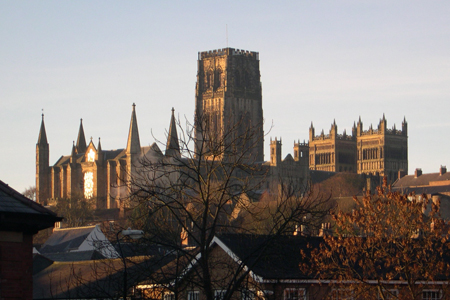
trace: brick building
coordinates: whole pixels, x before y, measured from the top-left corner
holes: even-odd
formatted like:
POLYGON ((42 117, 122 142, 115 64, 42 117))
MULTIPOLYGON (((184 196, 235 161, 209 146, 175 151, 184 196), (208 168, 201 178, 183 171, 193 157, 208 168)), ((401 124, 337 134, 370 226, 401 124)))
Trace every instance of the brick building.
POLYGON ((63 220, 54 213, 22 195, 0 180, 0 299, 32 299, 32 236, 40 230, 53 227, 55 222, 63 220))

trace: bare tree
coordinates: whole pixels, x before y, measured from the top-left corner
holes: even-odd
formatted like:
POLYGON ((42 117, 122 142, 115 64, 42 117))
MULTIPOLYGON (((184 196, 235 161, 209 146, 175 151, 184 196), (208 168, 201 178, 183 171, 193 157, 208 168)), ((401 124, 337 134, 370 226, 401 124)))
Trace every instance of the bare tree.
POLYGON ((25 189, 22 193, 24 196, 34 201, 36 201, 36 187, 34 186, 29 186, 29 187, 25 189))
POLYGON ((335 235, 325 236, 323 246, 312 251, 311 259, 312 265, 304 265, 300 268, 323 280, 334 283, 337 287, 335 293, 347 292, 356 297, 363 297, 367 299, 443 299, 448 297, 448 285, 446 281, 450 273, 449 256, 450 250, 448 225, 439 216, 439 203, 430 203, 425 195, 403 195, 391 192, 384 179, 384 187, 379 187, 376 195, 366 194, 361 200, 355 197, 356 208, 350 213, 339 212, 334 214, 335 226, 335 235), (425 206, 433 206, 430 215, 424 215, 425 206))
POLYGON ((265 234, 266 238, 252 260, 252 264, 256 264, 259 258, 263 257, 265 248, 269 248, 279 235, 291 234, 302 225, 312 226, 327 214, 329 209, 329 197, 312 196, 302 180, 295 178, 277 185, 277 189, 269 191, 264 188, 273 179, 268 176, 266 165, 253 161, 252 150, 263 136, 257 136, 262 124, 252 125, 242 121, 229 128, 217 128, 212 126, 207 116, 199 116, 194 126, 188 123, 184 131, 178 122, 177 126, 181 137, 173 148, 173 127, 169 133, 166 154, 152 157, 144 157, 135 168, 135 173, 130 176, 129 188, 131 192, 128 207, 133 208, 132 221, 143 228, 147 234, 148 241, 162 246, 170 253, 176 253, 175 261, 163 276, 165 286, 173 290, 176 299, 188 288, 194 288, 201 291, 207 299, 215 299, 215 291, 222 290, 221 299, 230 299, 240 292, 249 275, 249 262, 240 262, 231 268, 229 263, 221 261, 214 252, 212 242, 215 236, 225 233, 265 234), (218 277, 217 268, 221 269, 222 276, 218 277), (263 201, 259 201, 263 194, 267 195, 263 201), (171 285, 167 285, 169 277, 171 285))
POLYGON ((94 207, 95 199, 86 199, 81 195, 72 195, 71 197, 58 199, 56 201, 55 207, 54 209, 56 213, 64 218, 64 223, 66 227, 77 227, 86 225, 93 220, 94 216, 94 207))

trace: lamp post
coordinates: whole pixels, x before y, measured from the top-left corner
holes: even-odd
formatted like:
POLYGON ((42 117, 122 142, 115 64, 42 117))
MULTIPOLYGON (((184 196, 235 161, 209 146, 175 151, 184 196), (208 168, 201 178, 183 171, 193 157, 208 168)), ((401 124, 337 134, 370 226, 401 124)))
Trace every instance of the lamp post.
POLYGON ((117 232, 116 236, 117 242, 119 246, 120 255, 122 259, 124 265, 123 282, 123 300, 126 300, 127 296, 127 269, 125 256, 124 256, 122 248, 119 237, 120 232, 124 238, 125 237, 127 236, 133 239, 139 239, 143 236, 144 232, 141 230, 133 230, 129 227, 128 229, 120 231, 117 232))

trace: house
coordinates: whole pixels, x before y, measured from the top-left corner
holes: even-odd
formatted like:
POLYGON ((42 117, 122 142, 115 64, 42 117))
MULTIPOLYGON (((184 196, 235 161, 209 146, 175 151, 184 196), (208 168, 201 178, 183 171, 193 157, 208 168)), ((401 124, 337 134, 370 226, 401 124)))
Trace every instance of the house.
POLYGON ((33 275, 33 299, 39 300, 50 299, 116 299, 123 298, 125 293, 127 297, 136 295, 134 287, 139 283, 145 281, 159 270, 172 259, 173 261, 174 256, 146 255, 139 256, 77 261, 52 261, 40 255, 36 255, 35 264, 35 272, 33 275))
MULTIPOLYGON (((233 293, 232 299, 304 299, 303 296, 310 295, 325 295, 323 287, 319 287, 317 279, 311 279, 308 274, 304 274, 300 271, 299 264, 305 260, 300 254, 300 249, 307 249, 309 244, 316 247, 324 240, 318 237, 284 236, 250 235, 240 234, 223 234, 214 238, 208 259, 211 270, 211 282, 213 286, 213 293, 215 298, 220 299, 231 296, 225 293, 233 293)), ((198 269, 203 259, 197 249, 187 256, 194 257, 191 261, 178 260, 179 266, 173 266, 176 262, 166 265, 162 273, 169 274, 168 269, 172 269, 174 275, 178 273, 180 285, 178 290, 174 287, 176 275, 170 283, 165 276, 164 281, 157 284, 149 282, 144 282, 136 286, 136 290, 141 290, 140 294, 148 296, 158 295, 163 299, 172 299, 175 292, 179 292, 178 299, 206 299, 202 288, 202 271, 198 269)))
POLYGON ((91 226, 77 227, 69 228, 55 229, 53 233, 43 245, 40 250, 41 254, 51 259, 55 259, 56 255, 64 253, 65 254, 73 255, 73 252, 77 252, 78 256, 82 254, 95 256, 94 251, 98 252, 102 256, 106 258, 115 258, 119 257, 119 253, 115 249, 111 243, 102 232, 99 225, 95 225, 91 226))
POLYGON ((0 180, 0 295, 2 299, 32 299, 32 264, 33 254, 32 237, 40 230, 53 227, 55 223, 63 220, 53 212, 45 208, 24 196, 0 180))
MULTIPOLYGON (((318 248, 324 241, 323 237, 305 236, 290 236, 286 235, 278 236, 235 234, 225 234, 214 237, 208 259, 210 282, 212 289, 212 294, 215 299, 243 299, 247 300, 260 299, 308 300, 317 299, 359 299, 346 284, 333 280, 319 279, 299 266, 309 264, 311 251, 318 248)), ((189 256, 194 258, 187 262, 181 257, 164 266, 162 272, 165 276, 160 277, 161 281, 144 281, 136 286, 137 294, 154 299, 172 300, 177 296, 178 299, 201 300, 206 299, 205 290, 205 280, 201 266, 203 264, 200 252, 196 248, 189 256), (171 281, 167 276, 171 271, 171 281)), ((448 280, 440 277, 440 281, 432 282, 421 281, 420 293, 417 299, 427 300, 432 299, 442 299, 442 289, 448 287, 448 280)), ((386 284, 392 285, 392 289, 388 287, 391 293, 398 295, 400 289, 406 284, 397 278, 386 284)), ((157 275, 152 279, 158 279, 157 275)))
MULTIPOLYGON (((416 167, 414 174, 406 176, 404 172, 400 172, 397 180, 392 184, 392 190, 404 194, 409 194, 414 193, 417 195, 425 195, 436 204, 439 203, 441 217, 446 220, 450 220, 450 173, 447 172, 446 166, 440 166, 439 172, 433 173, 422 173, 422 169, 416 167)), ((426 210, 430 210, 429 206, 426 210)))

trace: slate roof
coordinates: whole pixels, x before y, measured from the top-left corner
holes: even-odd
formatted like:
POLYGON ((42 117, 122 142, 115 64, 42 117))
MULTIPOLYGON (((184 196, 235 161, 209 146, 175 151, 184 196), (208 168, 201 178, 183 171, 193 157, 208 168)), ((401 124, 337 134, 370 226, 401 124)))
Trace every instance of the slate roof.
POLYGON ((237 255, 252 272, 266 280, 277 279, 306 279, 311 278, 306 274, 304 274, 300 271, 299 264, 305 262, 300 252, 302 249, 306 254, 312 249, 317 248, 323 242, 323 238, 319 237, 308 237, 287 235, 270 237, 266 235, 225 234, 218 237, 233 253, 237 255), (313 248, 308 248, 308 243, 313 248))
MULTIPOLYGON (((123 287, 123 262, 121 258, 115 259, 92 260, 75 262, 55 262, 46 268, 33 275, 33 299, 116 299, 121 295, 123 287)), ((152 274, 161 267, 160 260, 156 260, 151 257, 134 257, 127 259, 127 278, 128 288, 146 280, 152 274)))
POLYGON ((21 231, 33 233, 46 228, 53 227, 55 222, 63 220, 55 214, 55 213, 45 208, 39 204, 27 198, 0 180, 0 230, 6 230, 21 231))
POLYGON ((125 156, 125 149, 116 149, 114 150, 102 150, 102 152, 104 156, 105 160, 118 159, 124 156, 125 156))
POLYGON ((337 174, 336 172, 323 171, 315 170, 311 170, 309 171, 310 177, 310 179, 313 184, 319 183, 328 179, 337 174))
POLYGON ((95 260, 100 259, 104 259, 105 257, 99 252, 95 250, 91 250, 89 251, 79 251, 73 252, 51 253, 42 253, 42 257, 43 256, 50 260, 55 261, 65 262, 72 261, 72 262, 76 261, 95 260))
POLYGON ((414 192, 417 194, 422 194, 424 193, 429 194, 446 193, 450 193, 450 173, 445 173, 441 175, 438 171, 438 173, 434 173, 422 174, 419 176, 415 177, 415 175, 407 175, 399 179, 391 186, 394 191, 400 191, 404 193, 409 193, 414 192))
POLYGON ((92 226, 80 227, 73 228, 59 229, 55 230, 49 238, 43 245, 40 251, 42 254, 49 253, 67 252, 71 250, 76 249, 82 244, 89 235, 94 230, 96 226, 92 226))
MULTIPOLYGON (((104 160, 110 160, 119 159, 125 156, 125 149, 115 149, 113 150, 102 150, 104 160)), ((61 156, 58 160, 54 165, 55 166, 62 166, 68 164, 70 161, 71 155, 66 155, 68 156, 61 156)), ((76 154, 74 157, 74 161, 77 163, 82 163, 84 158, 84 153, 80 153, 82 154, 76 154)))

